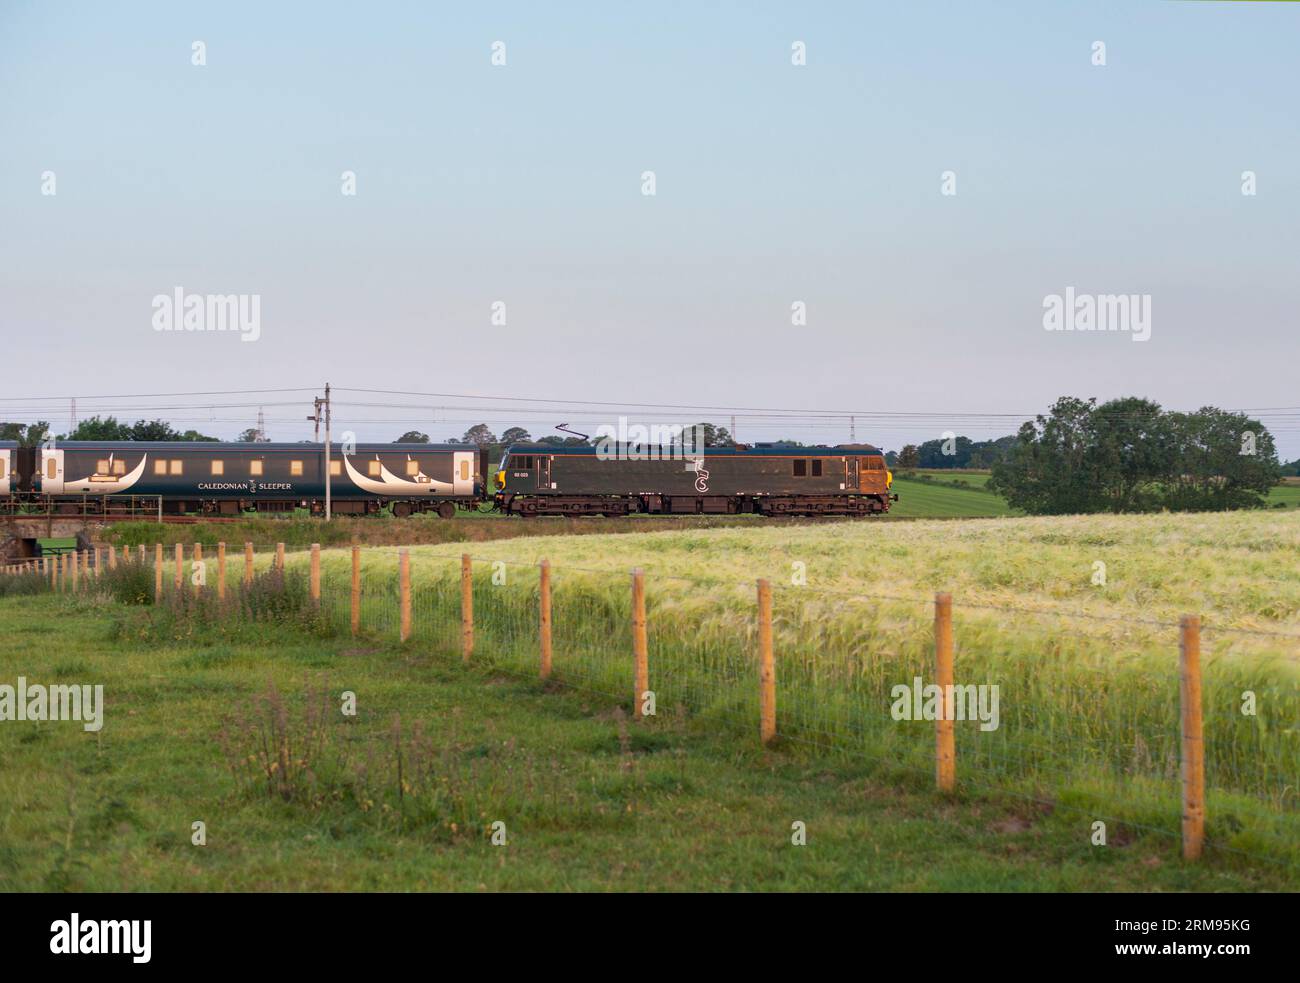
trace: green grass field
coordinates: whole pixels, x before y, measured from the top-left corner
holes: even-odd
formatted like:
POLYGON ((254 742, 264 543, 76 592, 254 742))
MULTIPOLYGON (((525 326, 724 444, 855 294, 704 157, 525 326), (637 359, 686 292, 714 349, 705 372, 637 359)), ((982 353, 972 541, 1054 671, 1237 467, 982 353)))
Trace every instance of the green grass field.
POLYGON ((890 763, 786 742, 774 752, 707 719, 665 714, 644 723, 630 722, 616 698, 538 682, 484 662, 465 668, 450 647, 309 636, 286 628, 184 629, 171 638, 144 630, 147 614, 106 601, 45 596, 0 598, 2 681, 101 682, 106 695, 105 725, 93 735, 74 723, 0 723, 0 891, 224 890, 1088 890, 1290 890, 1298 883, 1287 870, 1224 853, 1194 865, 1182 862, 1168 836, 1115 824, 1105 849, 1089 845, 1089 823, 1064 801, 1037 801, 969 788, 950 800, 930 792, 928 781, 890 763), (280 722, 291 738, 285 781, 268 794, 265 776, 239 765, 280 722), (337 712, 343 690, 356 692, 357 716, 337 712), (206 823, 206 846, 191 843, 193 822, 206 823), (806 824, 807 846, 790 842, 795 822, 806 824), (505 823, 505 846, 491 844, 493 823, 505 823))

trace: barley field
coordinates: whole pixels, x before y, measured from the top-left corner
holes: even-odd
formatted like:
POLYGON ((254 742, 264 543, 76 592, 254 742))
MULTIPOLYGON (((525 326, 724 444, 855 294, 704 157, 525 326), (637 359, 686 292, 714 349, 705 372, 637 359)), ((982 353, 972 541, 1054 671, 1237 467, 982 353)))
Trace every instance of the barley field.
MULTIPOLYGON (((529 538, 473 544, 474 658, 520 675, 537 672, 538 561, 551 562, 556 677, 630 703, 629 570, 642 568, 647 583, 651 683, 660 713, 690 714, 745 733, 757 724, 754 579, 769 578, 774 588, 779 732, 783 739, 872 758, 906 775, 932 771, 933 725, 892 718, 893 689, 932 675, 933 594, 941 590, 953 594, 957 683, 998 686, 1001 718, 992 731, 971 720, 957 723, 958 773, 970 785, 1009 789, 1034 801, 1066 802, 1091 815, 1177 833, 1179 814, 1179 616, 1202 616, 1207 779, 1213 843, 1223 849, 1293 864, 1300 857, 1297 784, 1300 768, 1300 515, 1260 512, 1217 515, 1104 516, 897 523, 838 522, 801 526, 770 525, 633 535, 529 538)), ((414 642, 455 651, 460 643, 460 557, 465 546, 449 545, 411 548, 414 642)), ((363 555, 363 623, 383 633, 398 631, 397 549, 365 549, 363 555)), ((327 550, 323 558, 326 604, 346 620, 349 552, 327 550)))

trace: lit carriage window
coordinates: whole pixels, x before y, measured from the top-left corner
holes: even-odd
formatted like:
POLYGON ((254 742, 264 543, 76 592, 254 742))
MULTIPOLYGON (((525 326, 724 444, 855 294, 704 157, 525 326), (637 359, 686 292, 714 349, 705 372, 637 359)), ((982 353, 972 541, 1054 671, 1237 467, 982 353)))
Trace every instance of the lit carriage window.
POLYGON ((213 460, 211 463, 211 474, 214 476, 219 476, 224 475, 224 462, 220 460, 213 460))
POLYGON ((96 473, 101 474, 108 474, 110 470, 109 460, 105 459, 97 461, 96 473))
POLYGON ((382 465, 380 461, 376 460, 368 461, 368 475, 372 477, 380 477, 382 465))
POLYGON ((807 461, 803 459, 795 459, 793 462, 793 476, 806 476, 807 472, 807 461))
POLYGON ((167 475, 167 461, 162 459, 156 459, 154 463, 154 475, 167 475))
POLYGON ((169 473, 172 475, 183 475, 183 460, 175 459, 169 462, 169 473))
POLYGON ((250 476, 261 476, 263 473, 263 461, 259 460, 252 460, 249 465, 250 469, 250 476))
POLYGON ((460 476, 461 480, 468 480, 469 476, 469 462, 462 460, 460 463, 460 476))
POLYGON ((812 476, 818 477, 822 475, 822 461, 819 459, 815 459, 811 461, 812 467, 812 476))
POLYGON ((121 460, 114 460, 112 471, 114 475, 122 475, 126 473, 126 469, 125 462, 121 460))
POLYGON ((292 460, 290 463, 290 476, 301 476, 303 473, 303 462, 300 460, 292 460))
POLYGON ((335 460, 331 460, 329 468, 331 476, 341 476, 342 472, 342 462, 335 460))
POLYGON ((406 474, 409 476, 416 476, 419 472, 419 465, 417 461, 411 460, 406 461, 406 474))

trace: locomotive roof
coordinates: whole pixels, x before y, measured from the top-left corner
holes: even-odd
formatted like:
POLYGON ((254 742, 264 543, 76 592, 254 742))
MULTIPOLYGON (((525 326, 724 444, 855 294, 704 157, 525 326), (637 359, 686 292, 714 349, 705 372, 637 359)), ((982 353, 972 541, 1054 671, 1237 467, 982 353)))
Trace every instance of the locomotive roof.
MULTIPOLYGON (((825 445, 797 447, 790 445, 746 445, 741 449, 730 447, 705 447, 704 452, 710 456, 740 455, 745 456, 879 456, 883 454, 880 449, 864 445, 830 447, 825 445)), ((599 449, 595 446, 522 443, 509 445, 505 450, 505 454, 520 453, 540 453, 562 455, 594 455, 599 449)), ((644 446, 645 451, 668 453, 673 448, 644 446)))

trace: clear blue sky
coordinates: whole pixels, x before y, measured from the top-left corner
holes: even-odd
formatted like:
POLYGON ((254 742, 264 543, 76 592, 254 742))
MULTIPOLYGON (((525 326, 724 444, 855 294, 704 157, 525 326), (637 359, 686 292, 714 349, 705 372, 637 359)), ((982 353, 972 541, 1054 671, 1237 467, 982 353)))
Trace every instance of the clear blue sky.
MULTIPOLYGON (((1155 2, 491 4, 5 3, 0 3, 0 306, 5 362, 0 418, 15 415, 7 396, 165 392, 311 384, 643 402, 972 413, 1041 411, 1058 395, 1146 395, 1174 408, 1296 406, 1300 324, 1300 4, 1155 2), (1044 332, 1042 298, 1072 285, 1079 292, 1151 294, 1152 340, 1044 332), (151 299, 178 286, 194 293, 260 293, 262 339, 152 331, 151 299), (491 303, 506 302, 508 326, 490 328, 491 303), (1258 195, 1240 194, 1242 170, 1258 173, 1258 195), (808 326, 790 325, 791 302, 807 303, 808 326), (357 172, 357 196, 339 194, 342 171, 357 172), (957 196, 939 194, 942 171, 957 172, 957 196), (790 66, 793 41, 807 43, 807 67, 790 66), (641 171, 656 171, 657 196, 641 195, 641 171), (190 65, 192 41, 206 43, 207 66, 190 65), (41 172, 56 172, 57 196, 41 195, 41 172), (490 65, 495 40, 506 42, 507 67, 490 65), (1089 63, 1095 40, 1107 43, 1107 66, 1089 63)), ((946 430, 992 435, 958 416, 929 426, 859 425, 859 436, 892 447, 946 430)), ((293 440, 311 429, 297 409, 272 412, 271 436, 293 440)), ((742 437, 847 437, 836 433, 746 423, 742 437)), ((1284 457, 1300 457, 1300 433, 1277 426, 1284 457)), ((464 424, 409 420, 440 439, 464 424)), ((391 426, 358 424, 362 436, 391 439, 391 426)), ((223 422, 205 428, 228 437, 253 421, 223 422)), ((521 420, 540 435, 555 421, 521 420)))

